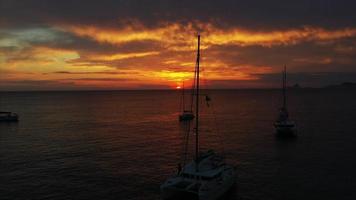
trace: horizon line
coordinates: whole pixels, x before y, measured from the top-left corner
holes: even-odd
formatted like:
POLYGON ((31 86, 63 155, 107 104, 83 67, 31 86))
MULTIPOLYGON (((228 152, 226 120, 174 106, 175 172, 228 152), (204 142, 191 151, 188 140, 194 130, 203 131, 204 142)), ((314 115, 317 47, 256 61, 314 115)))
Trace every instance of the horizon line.
MULTIPOLYGON (((42 90, 37 90, 39 89, 31 90, 0 90, 0 92, 104 92, 125 91, 181 91, 181 89, 167 88, 168 89, 158 88, 151 88, 149 89, 62 89, 42 90)), ((270 88, 206 88, 201 90, 279 90, 282 88, 272 87, 270 88)), ((314 89, 344 89, 344 88, 325 86, 321 87, 298 87, 300 88, 293 87, 289 87, 287 88, 293 90, 314 89)), ((352 88, 350 89, 354 89, 356 88, 352 88)), ((348 89, 350 88, 345 88, 348 89)), ((191 89, 186 89, 189 90, 191 89)))

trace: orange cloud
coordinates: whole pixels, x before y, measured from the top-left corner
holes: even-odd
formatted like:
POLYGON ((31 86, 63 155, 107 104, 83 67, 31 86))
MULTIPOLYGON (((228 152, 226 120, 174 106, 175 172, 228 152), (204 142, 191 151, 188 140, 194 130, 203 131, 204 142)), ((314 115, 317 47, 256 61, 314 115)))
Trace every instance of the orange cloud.
MULTIPOLYGON (((356 28, 348 28, 336 30, 329 30, 313 27, 308 27, 277 31, 253 31, 236 28, 222 30, 210 24, 203 24, 182 26, 178 24, 169 24, 159 28, 149 29, 139 25, 131 26, 121 29, 108 29, 90 26, 61 27, 81 37, 86 37, 101 43, 109 44, 110 47, 136 41, 150 40, 160 45, 159 49, 152 49, 142 52, 125 51, 121 52, 122 46, 118 47, 118 52, 111 51, 106 55, 104 50, 96 52, 94 48, 87 51, 72 49, 68 50, 34 46, 23 48, 17 51, 8 53, 0 52, 0 70, 5 72, 7 80, 25 80, 55 81, 59 83, 73 84, 77 86, 111 88, 133 88, 148 84, 175 87, 183 81, 191 82, 193 77, 195 62, 196 40, 197 27, 202 30, 202 58, 201 62, 203 79, 218 81, 238 80, 243 81, 254 81, 260 79, 259 75, 275 72, 270 65, 276 65, 274 61, 280 56, 264 58, 268 62, 251 64, 251 59, 261 59, 260 54, 244 54, 242 46, 256 45, 270 48, 285 48, 279 45, 292 45, 307 41, 315 41, 318 45, 339 39, 345 38, 356 37, 356 28), (223 45, 239 45, 236 49, 231 51, 223 45), (215 45, 220 45, 220 47, 211 48, 215 45), (52 73, 61 71, 66 73, 52 73), (244 59, 248 61, 239 61, 244 59)), ((287 59, 297 65, 330 65, 334 63, 354 63, 344 58, 337 59, 332 55, 311 55, 301 54, 287 59)), ((337 50, 338 52, 351 55, 354 49, 348 46, 340 46, 337 50)))
MULTIPOLYGON (((223 45, 227 44, 246 45, 257 45, 268 46, 288 44, 295 44, 304 41, 316 41, 333 40, 348 37, 356 37, 356 28, 348 28, 336 30, 328 30, 316 27, 306 27, 295 29, 265 32, 261 31, 260 32, 252 31, 236 28, 225 30, 220 29, 210 24, 198 24, 203 33, 203 49, 207 48, 211 45, 223 45)), ((122 29, 104 29, 96 27, 86 26, 67 27, 68 30, 78 35, 92 38, 100 42, 119 44, 127 42, 145 40, 151 40, 158 41, 171 50, 184 51, 194 49, 194 39, 197 32, 196 28, 191 24, 185 26, 177 24, 168 24, 170 25, 154 29, 148 29, 141 26, 139 28, 129 27, 122 29)))
POLYGON ((100 55, 95 57, 95 59, 106 60, 108 61, 119 60, 131 58, 137 58, 149 56, 155 55, 159 55, 160 52, 154 51, 150 52, 134 53, 124 53, 109 55, 100 55))

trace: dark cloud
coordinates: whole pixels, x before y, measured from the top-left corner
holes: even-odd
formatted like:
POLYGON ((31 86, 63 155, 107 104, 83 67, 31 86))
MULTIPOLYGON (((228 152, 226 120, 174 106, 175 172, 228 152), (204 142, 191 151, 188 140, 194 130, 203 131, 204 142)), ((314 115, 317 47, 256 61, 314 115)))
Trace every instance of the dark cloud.
POLYGON ((312 72, 341 71, 347 71, 356 72, 355 58, 356 54, 356 49, 354 48, 355 42, 355 38, 348 38, 344 39, 336 40, 328 43, 320 44, 313 42, 304 42, 292 45, 279 45, 271 47, 258 45, 250 46, 227 45, 213 46, 204 53, 206 56, 208 61, 221 60, 230 67, 238 69, 243 66, 263 66, 261 67, 269 66, 277 69, 281 68, 285 65, 287 65, 295 72, 301 72, 308 71, 312 72))
POLYGON ((193 21, 208 22, 227 28, 233 26, 264 30, 269 29, 282 29, 307 25, 318 26, 327 28, 346 27, 354 26, 356 19, 356 2, 348 0, 296 0, 292 1, 278 0, 262 1, 264 0, 207 0, 203 1, 181 0, 105 0, 99 2, 94 0, 30 0, 24 1, 0 0, 0 23, 4 26, 36 26, 42 24, 75 24, 96 25, 114 27, 129 23, 136 20, 148 27, 154 27, 163 23, 177 22, 182 24, 193 21))
POLYGON ((33 55, 36 48, 50 48, 48 49, 71 51, 78 53, 81 58, 65 61, 78 66, 85 65, 85 66, 104 65, 118 68, 124 64, 132 62, 133 64, 135 58, 128 59, 128 61, 109 61, 100 59, 97 57, 118 54, 125 54, 147 52, 160 50, 164 49, 158 41, 147 40, 131 41, 118 44, 102 43, 88 37, 81 37, 72 33, 54 28, 46 27, 38 28, 34 32, 35 36, 27 37, 24 32, 28 34, 26 31, 33 31, 30 29, 21 29, 19 28, 0 31, 0 35, 4 35, 6 39, 16 41, 16 43, 11 46, 0 46, 0 53, 6 55, 6 63, 12 63, 20 61, 35 61, 50 62, 54 59, 50 57, 46 58, 37 58, 33 55), (39 40, 36 36, 43 38, 39 40), (49 36, 51 37, 44 38, 44 36, 49 36))
POLYGON ((134 79, 120 78, 72 78, 68 79, 64 79, 64 81, 92 81, 109 82, 118 82, 127 81, 131 81, 134 79))
MULTIPOLYGON (((37 91, 38 90, 42 91, 53 90, 84 90, 82 89, 89 90, 101 88, 100 87, 89 82, 106 82, 110 83, 115 82, 120 83, 128 81, 131 81, 131 79, 119 78, 71 78, 69 79, 47 80, 0 80, 0 91, 29 91, 33 90, 37 91), (84 81, 90 83, 85 85, 75 83, 78 81, 84 81)), ((118 86, 117 87, 119 89, 123 89, 118 86)), ((114 89, 117 86, 113 86, 114 89)))
MULTIPOLYGON (((73 50, 82 53, 109 54, 120 53, 143 52, 157 50, 162 49, 161 45, 157 41, 147 40, 134 41, 124 42, 120 44, 100 43, 91 38, 78 36, 73 33, 62 30, 56 28, 46 27, 48 26, 34 29, 19 28, 3 29, 2 32, 0 26, 0 39, 3 38, 17 40, 19 44, 16 44, 21 46, 42 47, 46 47, 56 49, 69 50, 73 50)), ((12 51, 19 50, 19 47, 15 45, 4 47, 0 46, 0 51, 12 51)))
POLYGON ((165 89, 172 89, 172 88, 166 85, 162 84, 139 84, 135 86, 134 85, 133 89, 142 90, 150 90, 163 89, 167 90, 165 89))
POLYGON ((119 69, 148 69, 152 70, 157 69, 162 69, 162 67, 161 63, 162 59, 161 55, 151 55, 140 57, 136 57, 134 56, 126 58, 120 59, 107 60, 105 59, 95 57, 95 55, 91 58, 89 53, 88 55, 83 54, 80 58, 71 60, 66 62, 77 66, 106 66, 119 69))
MULTIPOLYGON (((356 82, 356 72, 351 73, 339 72, 321 72, 317 73, 288 73, 287 76, 289 85, 291 86, 295 84, 299 84, 304 87, 322 87, 326 85, 336 85, 345 82, 356 82)), ((277 85, 277 86, 281 84, 281 73, 277 73, 273 74, 268 74, 258 75, 260 79, 262 82, 266 82, 277 85)))
MULTIPOLYGON (((72 82, 62 82, 55 80, 0 80, 0 90, 5 91, 16 91, 45 90, 71 90, 79 87, 76 85, 72 82)), ((84 89, 85 89, 85 86, 79 88, 84 89)))
POLYGON ((134 53, 150 51, 161 49, 160 45, 157 41, 145 40, 125 42, 120 44, 101 43, 87 37, 81 37, 73 34, 73 33, 57 31, 56 34, 61 36, 58 40, 54 40, 47 42, 32 42, 31 45, 34 46, 43 46, 56 49, 71 50, 77 51, 81 54, 100 54, 107 55, 105 54, 129 53, 136 52, 134 53))
MULTIPOLYGON (((302 87, 324 87, 330 85, 338 85, 345 82, 356 82, 356 73, 329 72, 323 73, 288 73, 287 78, 288 86, 294 86, 296 83, 302 87)), ((229 88, 233 89, 234 88, 280 88, 281 84, 282 73, 274 73, 270 74, 255 74, 259 78, 255 80, 212 80, 208 81, 210 88, 214 89, 229 88)))
POLYGON ((13 52, 19 49, 17 48, 19 47, 13 46, 3 46, 5 47, 0 47, 0 53, 4 53, 13 52))

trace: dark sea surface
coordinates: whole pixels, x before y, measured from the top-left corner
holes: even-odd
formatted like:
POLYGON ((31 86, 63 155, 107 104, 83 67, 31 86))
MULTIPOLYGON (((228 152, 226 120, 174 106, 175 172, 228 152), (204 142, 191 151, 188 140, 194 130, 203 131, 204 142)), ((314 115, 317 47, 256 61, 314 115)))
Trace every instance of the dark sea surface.
MULTIPOLYGON (((20 122, 10 124, 0 123, 0 199, 37 199, 49 199, 53 200, 66 199, 92 199, 99 200, 112 199, 141 200, 160 199, 159 186, 168 177, 175 172, 177 164, 181 159, 184 124, 179 124, 178 119, 180 96, 180 91, 108 91, 104 92, 32 92, 0 93, 0 110, 17 112, 20 116, 20 122)), ((297 200, 314 199, 333 200, 356 199, 356 90, 301 89, 289 91, 288 105, 291 118, 297 121, 299 136, 296 140, 281 141, 275 138, 273 126, 281 100, 279 90, 223 90, 209 91, 213 101, 209 108, 202 101, 201 149, 213 148, 220 152, 225 152, 228 162, 236 166, 238 174, 236 189, 229 199, 268 200, 297 200)))

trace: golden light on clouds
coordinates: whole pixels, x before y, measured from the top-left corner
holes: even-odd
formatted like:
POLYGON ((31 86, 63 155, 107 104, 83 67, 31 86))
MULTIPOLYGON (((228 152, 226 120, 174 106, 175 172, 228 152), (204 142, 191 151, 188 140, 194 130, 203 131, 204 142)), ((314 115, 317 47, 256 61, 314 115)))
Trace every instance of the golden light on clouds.
POLYGON ((96 56, 96 59, 100 59, 109 61, 125 59, 132 58, 137 58, 144 57, 148 56, 159 55, 159 52, 155 51, 151 52, 147 52, 137 53, 124 53, 116 54, 112 55, 96 56))
POLYGON ((4 69, 9 69, 17 71, 28 72, 50 72, 54 70, 62 70, 66 68, 66 67, 71 68, 71 67, 67 62, 73 59, 76 59, 80 57, 76 51, 66 50, 59 50, 50 48, 42 47, 36 47, 29 50, 25 52, 10 54, 6 54, 6 64, 4 65, 4 69))
POLYGON ((160 36, 164 34, 165 29, 156 29, 155 31, 137 30, 136 31, 129 27, 118 31, 119 30, 111 30, 109 29, 103 30, 97 27, 87 26, 79 27, 81 26, 74 26, 72 27, 68 27, 68 30, 73 32, 81 36, 92 37, 94 37, 97 41, 101 42, 112 43, 122 43, 140 40, 161 40, 160 36))
POLYGON ((319 28, 307 27, 299 29, 295 29, 283 31, 261 32, 253 32, 242 30, 220 31, 213 30, 211 35, 210 33, 206 39, 209 44, 217 45, 228 44, 233 44, 237 43, 241 45, 258 45, 269 46, 285 44, 294 44, 302 41, 321 40, 330 40, 347 37, 351 37, 356 36, 356 29, 347 29, 332 31, 327 30, 319 28))
MULTIPOLYGON (((356 28, 347 28, 339 30, 327 30, 322 28, 312 27, 306 27, 281 31, 249 31, 244 29, 234 28, 223 30, 216 27, 210 24, 201 24, 197 25, 203 30, 203 40, 202 49, 205 49, 212 45, 224 45, 228 44, 251 45, 258 45, 269 46, 285 44, 294 44, 301 41, 320 40, 332 40, 340 38, 356 36, 356 28)), ((159 41, 164 46, 172 48, 172 50, 181 51, 191 50, 195 48, 193 42, 197 33, 196 30, 192 24, 185 26, 177 24, 172 24, 153 29, 138 28, 130 27, 119 30, 104 29, 100 28, 83 26, 81 27, 70 27, 68 30, 78 35, 92 38, 100 42, 119 44, 132 41, 147 40, 159 41)))
POLYGON ((181 82, 187 80, 192 79, 193 75, 193 73, 189 72, 179 72, 164 70, 158 72, 154 72, 154 76, 158 77, 158 78, 170 81, 177 82, 181 82))
MULTIPOLYGON (((183 81, 191 82, 193 77, 195 62, 197 29, 202 30, 202 77, 207 80, 220 81, 236 80, 243 81, 254 81, 259 79, 261 74, 276 73, 279 69, 273 68, 275 57, 265 59, 271 63, 250 63, 243 60, 259 60, 263 54, 244 54, 240 50, 246 47, 257 47, 269 49, 281 46, 292 46, 299 43, 308 42, 323 43, 345 38, 356 37, 356 28, 346 28, 330 30, 316 27, 305 27, 274 31, 256 31, 238 28, 221 29, 208 23, 204 24, 200 23, 183 25, 173 23, 155 28, 147 28, 140 24, 130 25, 123 28, 107 28, 92 26, 62 26, 56 29, 72 34, 79 38, 101 45, 110 45, 109 51, 102 50, 73 48, 68 49, 42 46, 21 45, 21 41, 13 38, 0 40, 0 48, 14 46, 22 47, 17 50, 6 54, 0 49, 0 56, 1 70, 8 75, 2 80, 25 80, 55 81, 59 83, 72 84, 76 86, 85 86, 105 88, 138 88, 150 85, 161 87, 165 85, 170 88, 180 87, 183 81), (143 50, 136 46, 132 47, 132 43, 147 42, 152 42, 157 45, 143 50), (129 46, 124 51, 120 50, 115 51, 113 47, 121 47, 125 45, 129 46), (238 50, 231 52, 228 47, 232 46, 238 50)), ((290 62, 307 65, 330 65, 336 60, 330 56, 303 56, 292 58, 290 62)), ((354 48, 340 45, 334 50, 351 56, 354 48)), ((50 32, 42 31, 50 39, 56 38, 50 32)), ((281 66, 286 63, 276 63, 281 66)))

